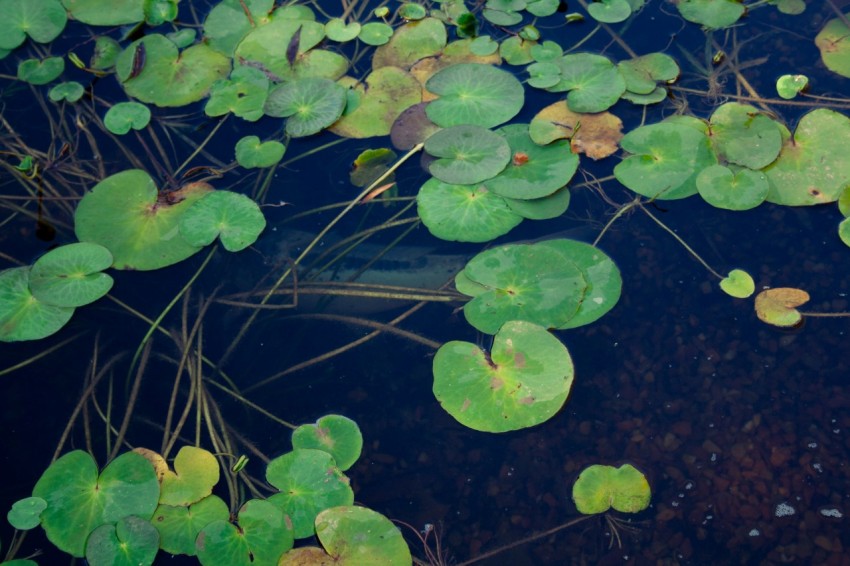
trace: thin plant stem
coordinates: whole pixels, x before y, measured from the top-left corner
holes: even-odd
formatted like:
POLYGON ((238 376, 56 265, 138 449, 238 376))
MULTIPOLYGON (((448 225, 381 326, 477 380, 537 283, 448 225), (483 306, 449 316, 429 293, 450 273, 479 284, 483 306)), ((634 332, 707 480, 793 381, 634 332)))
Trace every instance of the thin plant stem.
POLYGON ((124 441, 129 424, 134 410, 142 380, 150 354, 152 345, 152 341, 148 341, 146 345, 140 361, 132 387, 125 411, 124 417, 115 440, 115 444, 110 454, 108 459, 111 460, 117 456, 118 452, 124 441))
POLYGON ((646 209, 646 207, 641 206, 640 209, 643 212, 657 224, 674 238, 678 242, 700 263, 713 275, 719 279, 724 279, 725 277, 716 271, 709 265, 677 234, 646 209))
POLYGON ((50 347, 29 358, 9 367, 0 370, 0 376, 2 376, 17 370, 23 368, 56 351, 80 337, 82 334, 78 334, 66 339, 61 342, 50 347))

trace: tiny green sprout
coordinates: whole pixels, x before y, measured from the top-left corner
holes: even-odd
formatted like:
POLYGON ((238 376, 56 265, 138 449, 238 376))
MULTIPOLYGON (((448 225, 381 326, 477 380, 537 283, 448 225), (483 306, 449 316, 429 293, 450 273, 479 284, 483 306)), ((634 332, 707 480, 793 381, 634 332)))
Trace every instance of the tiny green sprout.
POLYGON ((385 6, 383 6, 375 9, 373 13, 376 17, 381 18, 385 18, 389 13, 389 8, 385 6))
POLYGON ((235 474, 243 470, 247 464, 249 460, 245 455, 240 455, 235 464, 231 467, 231 471, 235 474))
POLYGON ((726 53, 722 50, 717 51, 712 58, 712 64, 716 66, 717 65, 721 64, 725 59, 726 57, 726 53))
POLYGON ((20 159, 19 164, 15 166, 15 169, 22 173, 26 177, 29 179, 35 178, 38 174, 38 164, 34 160, 32 156, 27 155, 20 159))
POLYGON ((565 19, 568 24, 573 23, 580 23, 584 21, 584 16, 579 13, 570 13, 565 15, 565 19))
POLYGON ((82 70, 86 70, 86 66, 84 62, 73 52, 68 52, 68 58, 73 65, 82 70))

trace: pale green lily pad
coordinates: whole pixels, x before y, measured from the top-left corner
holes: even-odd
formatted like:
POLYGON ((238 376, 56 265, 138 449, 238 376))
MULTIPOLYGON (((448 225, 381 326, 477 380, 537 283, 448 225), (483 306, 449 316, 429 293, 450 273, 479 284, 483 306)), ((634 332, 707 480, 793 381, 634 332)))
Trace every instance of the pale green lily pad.
POLYGON ((110 69, 114 66, 117 59, 122 50, 121 45, 113 38, 106 36, 98 36, 95 42, 95 47, 89 65, 92 69, 101 70, 105 70, 110 69))
POLYGON ((66 101, 70 103, 76 102, 84 95, 84 87, 79 83, 75 81, 71 81, 69 82, 63 82, 52 87, 48 94, 51 101, 56 102, 66 101))
POLYGON ((641 105, 649 105, 656 104, 663 101, 667 98, 668 94, 667 90, 664 87, 658 86, 653 91, 648 94, 640 94, 629 91, 624 92, 621 98, 634 104, 641 105))
POLYGON ((504 127, 499 130, 509 144, 511 157, 506 168, 495 177, 486 182, 487 187, 495 193, 506 198, 519 199, 537 199, 548 196, 567 184, 576 172, 579 160, 578 155, 571 151, 569 141, 557 140, 545 146, 540 146, 533 142, 529 135, 529 128, 527 124, 513 124, 504 127))
POLYGON ((716 157, 711 150, 708 138, 695 127, 676 122, 664 122, 640 127, 630 132, 619 142, 623 149, 633 154, 615 166, 614 173, 619 181, 633 191, 648 198, 671 200, 688 197, 697 193, 696 178, 700 170, 717 163, 716 157))
POLYGON ((401 5, 397 11, 397 15, 408 22, 413 21, 421 21, 427 14, 425 7, 418 4, 408 2, 401 5))
POLYGON ((508 37, 508 38, 501 42, 499 49, 500 56, 510 65, 516 66, 530 64, 534 59, 530 50, 537 42, 524 40, 518 35, 508 37))
POLYGON ((158 26, 168 22, 172 22, 176 19, 178 12, 177 0, 145 0, 144 6, 145 18, 145 22, 152 27, 158 26))
POLYGON ((357 506, 338 506, 324 510, 316 517, 315 526, 317 536, 329 556, 328 562, 304 562, 304 564, 334 564, 354 566, 372 564, 386 566, 407 566, 412 563, 411 554, 402 534, 394 523, 382 515, 370 509, 357 506))
POLYGON ((627 91, 637 94, 647 95, 652 93, 656 90, 658 81, 669 82, 674 80, 679 76, 680 68, 673 58, 664 53, 651 53, 632 59, 623 61, 618 64, 618 69, 625 81, 627 91))
POLYGON ((311 448, 325 451, 331 455, 341 471, 349 469, 357 460, 360 456, 363 444, 362 434, 355 421, 340 415, 326 415, 317 420, 315 424, 303 424, 293 431, 292 442, 294 449, 311 448))
POLYGON ((749 169, 742 169, 735 171, 727 167, 719 165, 714 165, 706 168, 698 174, 696 182, 699 193, 705 201, 715 207, 730 210, 747 210, 755 207, 765 201, 769 191, 769 183, 766 175, 762 172, 749 169))
POLYGON ((0 271, 0 341, 7 342, 41 339, 58 331, 69 321, 74 312, 74 308, 55 306, 38 301, 31 293, 28 286, 30 267, 20 267, 0 271))
POLYGON ((61 4, 56 0, 4 0, 0 6, 2 13, 0 20, 0 49, 11 51, 18 47, 29 37, 34 41, 40 43, 49 43, 59 36, 67 23, 67 15, 61 4))
POLYGON ((262 143, 257 136, 247 136, 240 139, 237 143, 235 149, 235 154, 237 162, 243 167, 248 168, 261 168, 274 166, 281 160, 285 152, 285 145, 273 139, 262 143))
POLYGON ((62 0, 63 4, 75 20, 91 25, 104 26, 116 26, 140 22, 145 19, 144 6, 145 0, 111 0, 107 3, 100 0, 62 0))
POLYGON ((527 0, 526 12, 538 17, 545 17, 550 16, 556 13, 560 4, 558 0, 527 0))
POLYGON ((558 92, 569 91, 567 98, 567 105, 572 112, 593 113, 602 112, 615 104, 626 89, 625 82, 617 68, 608 58, 601 55, 586 53, 564 55, 558 62, 561 69, 561 79, 557 85, 546 89, 551 92, 558 92))
POLYGON ((561 46, 554 41, 546 40, 531 47, 531 53, 535 61, 540 62, 556 62, 563 54, 563 50, 561 46))
MULTIPOLYGON (((314 21, 303 19, 293 19, 281 17, 275 11, 275 18, 264 25, 253 28, 236 47, 234 55, 242 64, 260 69, 274 82, 282 82, 295 76, 296 72, 295 67, 300 65, 306 54, 320 43, 324 38, 324 26, 314 21)), ((337 70, 327 73, 319 72, 311 75, 334 79, 338 78, 337 70)))
POLYGON ((213 487, 219 482, 219 466, 215 456, 206 450, 192 446, 183 446, 178 453, 174 461, 174 471, 166 470, 161 480, 161 492, 159 500, 160 504, 176 506, 187 506, 203 499, 210 495, 213 487))
POLYGON ((440 96, 426 107, 427 116, 439 126, 446 127, 465 124, 475 125, 487 128, 496 126, 513 118, 522 108, 524 101, 524 90, 520 82, 511 74, 492 66, 472 63, 461 63, 443 69, 432 76, 426 83, 426 89, 440 96))
POLYGON ((282 554, 291 548, 293 544, 292 528, 288 518, 281 509, 267 500, 251 499, 240 508, 237 518, 238 527, 226 521, 215 521, 206 525, 200 533, 195 543, 197 554, 201 564, 210 565, 233 566, 272 565, 277 564, 282 554))
POLYGON ((585 296, 588 284, 577 265, 567 260, 563 254, 549 246, 519 244, 495 247, 480 253, 469 261, 463 271, 464 276, 481 287, 481 293, 474 296, 464 307, 465 317, 472 326, 485 333, 493 334, 506 322, 512 320, 524 320, 549 328, 559 328, 576 315, 585 296))
POLYGON ((115 524, 103 524, 93 530, 86 541, 85 550, 86 562, 91 566, 135 566, 152 564, 159 549, 159 535, 154 526, 147 520, 133 516, 121 517, 115 524))
POLYGON ((215 521, 225 522, 229 519, 230 513, 228 506, 222 499, 214 495, 211 495, 189 506, 173 506, 160 504, 155 511, 151 522, 159 532, 161 549, 171 554, 185 554, 191 556, 196 554, 195 542, 199 533, 206 525, 215 521))
POLYGON ((429 170, 434 177, 451 184, 475 184, 498 175, 507 165, 511 157, 511 150, 505 137, 479 126, 463 125, 446 128, 435 133, 426 140, 424 148, 427 153, 438 158, 429 164, 429 170))
POLYGON ((676 6, 683 18, 691 22, 699 24, 709 29, 721 29, 732 25, 737 22, 746 11, 746 7, 737 0, 680 0, 676 6))
POLYGON ((64 59, 57 57, 48 57, 42 60, 34 59, 28 59, 20 62, 17 69, 17 78, 34 85, 44 85, 50 83, 61 75, 64 70, 64 59))
POLYGON ((774 203, 794 206, 811 205, 836 201, 850 181, 850 163, 838 148, 850 147, 850 119, 840 113, 820 107, 804 115, 800 120, 793 136, 784 141, 779 157, 764 170, 770 183, 770 191, 766 200, 774 203))
POLYGON ((815 38, 815 43, 819 49, 824 64, 832 71, 844 77, 850 77, 850 42, 848 38, 850 30, 840 19, 836 18, 828 22, 815 38))
POLYGON ((756 296, 754 304, 757 317, 764 322, 778 327, 792 327, 802 322, 802 314, 795 308, 808 302, 810 298, 809 294, 803 290, 796 288, 785 288, 781 287, 763 290, 756 296))
POLYGON ((530 200, 506 198, 504 200, 512 211, 526 219, 539 220, 545 220, 559 217, 568 209, 571 198, 570 189, 565 186, 548 196, 530 200))
POLYGON ((114 259, 113 268, 120 269, 153 270, 176 263, 196 253, 201 248, 189 244, 179 235, 177 223, 194 202, 211 189, 208 185, 201 183, 192 184, 164 195, 159 193, 153 181, 147 173, 141 170, 127 170, 108 177, 96 185, 79 203, 75 215, 75 232, 80 241, 97 243, 109 249, 114 259))
POLYGON ((805 75, 799 74, 793 75, 787 74, 781 76, 776 83, 776 89, 779 96, 784 99, 789 100, 794 98, 800 93, 807 89, 809 84, 809 80, 805 75))
POLYGON ((39 497, 28 497, 15 502, 7 515, 8 522, 16 529, 21 530, 30 530, 40 525, 40 514, 47 506, 47 502, 43 499, 39 497))
POLYGON ((147 103, 163 107, 183 106, 204 98, 217 80, 225 78, 230 70, 231 60, 203 43, 194 45, 180 52, 174 43, 160 34, 151 34, 130 44, 119 56, 116 62, 116 72, 128 95, 147 103), (134 75, 133 63, 139 49, 144 49, 144 64, 139 73, 134 75))
POLYGON ((342 117, 328 129, 332 132, 343 137, 362 138, 388 135, 396 118, 406 109, 421 102, 421 85, 410 73, 395 67, 382 67, 371 72, 365 79, 365 85, 360 81, 347 77, 340 82, 345 87, 352 87, 348 94, 348 100, 342 117))
POLYGON ((729 102, 718 107, 713 113, 710 120, 711 139, 716 153, 720 159, 752 169, 761 169, 773 162, 779 154, 782 144, 781 130, 776 122, 752 106, 735 102, 729 102))
POLYGON ((356 39, 361 30, 361 24, 355 21, 347 23, 340 18, 331 18, 325 25, 325 33, 330 40, 342 43, 356 39))
POLYGON ((150 519, 156 507, 159 494, 159 484, 153 467, 144 457, 133 452, 124 453, 108 464, 98 476, 96 463, 90 455, 80 450, 75 450, 59 458, 44 472, 33 489, 33 496, 41 497, 49 504, 41 515, 41 524, 51 542, 61 550, 77 557, 83 557, 87 536, 98 527, 133 515, 145 520, 150 519))
POLYGON ((197 37, 197 33, 195 29, 184 28, 178 31, 166 34, 166 37, 174 43, 180 49, 184 49, 195 43, 197 37))
POLYGON ((447 43, 447 33, 444 23, 434 18, 427 18, 408 23, 395 30, 389 42, 377 48, 372 59, 373 70, 385 66, 393 66, 408 70, 417 61, 424 58, 440 54, 447 43))
POLYGON ((48 252, 37 260, 30 270, 29 281, 30 290, 35 298, 44 303, 62 307, 79 307, 95 301, 107 293, 113 285, 113 278, 102 272, 113 264, 113 257, 106 248, 97 244, 80 242, 58 247, 48 252))
POLYGON ((557 85, 561 79, 561 67, 554 62, 536 62, 525 68, 529 75, 529 78, 526 83, 535 88, 545 89, 557 85))
POLYGON ((726 278, 722 279, 719 284, 722 290, 729 295, 735 298, 748 298, 754 293, 755 285, 753 278, 745 271, 738 269, 734 269, 729 272, 726 278))
POLYGON ((503 198, 496 195, 482 185, 454 185, 432 178, 421 187, 417 196, 417 211, 423 223, 434 236, 444 240, 470 242, 486 242, 507 233, 522 221, 522 217, 511 209, 503 198))
POLYGON ((237 45, 256 25, 263 25, 269 21, 269 16, 274 6, 274 0, 223 0, 212 7, 204 22, 203 31, 205 39, 212 48, 230 57, 234 52, 237 45), (248 8, 254 25, 249 21, 243 6, 248 8))
POLYGON ((267 223, 258 205, 247 196, 229 191, 217 190, 204 195, 180 218, 178 225, 181 236, 192 245, 204 247, 219 237, 226 251, 234 252, 241 251, 255 242, 267 223))
POLYGON ((394 31, 392 27, 382 22, 370 22, 363 25, 360 31, 358 38, 366 44, 373 46, 379 46, 387 43, 393 35, 394 31))
POLYGON ((626 0, 599 0, 589 4, 587 8, 588 13, 597 21, 610 24, 625 21, 631 14, 631 7, 626 0))
POLYGON ((138 130, 142 130, 149 124, 151 117, 150 109, 145 105, 135 102, 120 102, 109 108, 104 118, 104 124, 109 131, 118 135, 123 135, 128 133, 131 129, 138 130))
POLYGON ((573 363, 566 347, 544 328, 525 321, 509 321, 502 326, 494 337, 490 356, 473 343, 452 340, 440 347, 434 358, 433 367, 434 378, 433 393, 443 408, 464 426, 484 432, 504 432, 531 427, 546 421, 559 411, 567 399, 574 377, 573 363))
POLYGON ((322 450, 305 448, 295 450, 276 458, 269 463, 266 474, 267 481, 281 491, 268 498, 269 502, 273 503, 283 510, 291 519, 295 535, 298 539, 312 536, 315 532, 314 521, 319 512, 329 507, 340 505, 351 505, 353 501, 353 492, 349 485, 349 480, 340 470, 330 454, 322 450))
POLYGON ((837 202, 839 210, 844 217, 850 217, 850 185, 847 185, 842 191, 837 202))
POLYGON ((269 92, 270 81, 259 69, 241 66, 234 69, 229 78, 217 81, 211 87, 209 99, 205 106, 205 113, 209 116, 220 116, 230 112, 239 117, 248 121, 256 121, 264 115, 264 108, 269 92))
POLYGON ((646 509, 649 505, 651 497, 650 487, 644 475, 630 464, 625 464, 617 468, 605 465, 592 465, 582 471, 573 486, 572 496, 578 511, 584 515, 605 513, 611 508, 624 513, 637 513, 646 509))
POLYGON ((346 104, 346 92, 343 87, 331 80, 322 78, 302 78, 281 84, 269 93, 265 106, 265 113, 272 117, 287 117, 286 132, 292 137, 303 137, 317 133, 331 125, 341 117, 346 104))
POLYGON ((499 48, 499 43, 494 40, 489 36, 478 36, 470 44, 470 52, 478 56, 488 56, 494 54, 499 48))

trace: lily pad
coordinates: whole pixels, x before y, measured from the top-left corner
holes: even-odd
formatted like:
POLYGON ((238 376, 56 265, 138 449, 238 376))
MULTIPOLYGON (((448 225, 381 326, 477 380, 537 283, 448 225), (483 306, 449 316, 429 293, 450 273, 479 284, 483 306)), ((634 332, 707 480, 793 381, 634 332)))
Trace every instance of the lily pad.
POLYGON ((559 217, 568 209, 571 198, 570 190, 566 186, 545 197, 529 200, 505 198, 504 200, 512 211, 524 218, 535 220, 545 220, 559 217))
POLYGON ((567 184, 576 172, 579 160, 578 156, 572 152, 568 142, 559 140, 544 146, 534 143, 530 137, 528 124, 511 124, 500 129, 499 133, 504 136, 509 145, 511 158, 504 170, 486 183, 487 187, 495 193, 506 198, 519 199, 537 199, 548 196, 567 184))
POLYGON ((37 527, 40 523, 40 513, 47 507, 47 503, 44 499, 37 497, 28 497, 15 502, 8 513, 7 518, 9 522, 15 529, 22 530, 29 530, 37 527))
POLYGON ((147 520, 133 516, 121 517, 115 524, 103 524, 96 528, 89 536, 85 546, 85 556, 88 564, 92 566, 135 566, 152 564, 159 549, 159 535, 154 526, 147 520))
POLYGON ((225 249, 231 252, 241 251, 255 242, 266 225, 265 219, 257 204, 247 196, 229 191, 219 190, 206 194, 193 205, 180 219, 178 225, 181 235, 191 245, 206 246, 219 237, 225 249))
POLYGON ((28 59, 23 61, 18 65, 17 74, 17 78, 34 85, 44 85, 50 83, 61 75, 64 70, 64 59, 57 57, 48 57, 42 60, 36 59, 28 59))
POLYGON ((730 102, 722 105, 715 110, 711 117, 710 124, 711 140, 719 158, 752 169, 762 169, 774 161, 779 154, 782 144, 781 132, 778 124, 752 106, 734 102, 730 102))
POLYGON ((327 561, 317 562, 304 562, 304 564, 337 564, 341 566, 355 566, 359 564, 380 564, 384 566, 406 566, 412 563, 411 554, 402 534, 394 523, 382 515, 370 509, 356 506, 337 506, 322 511, 315 519, 316 534, 329 556, 327 561))
POLYGON ((79 83, 75 81, 61 82, 50 89, 48 96, 52 102, 57 102, 66 101, 70 103, 76 102, 84 95, 84 87, 79 83))
MULTIPOLYGON (((479 126, 464 125, 450 127, 439 131, 429 137, 424 146, 426 152, 438 158, 429 164, 429 170, 435 177, 447 183, 456 184, 475 184, 498 175, 508 164, 511 158, 511 150, 505 137, 479 126)), ((545 196, 547 193, 536 196, 545 196)))
POLYGON ((722 290, 729 295, 735 298, 747 298, 753 294, 755 289, 755 283, 751 276, 745 271, 738 269, 733 269, 719 284, 722 290))
POLYGON ((610 24, 625 21, 631 14, 631 7, 626 0, 599 0, 591 3, 587 6, 587 11, 596 21, 610 24))
POLYGON ((769 189, 768 177, 762 172, 749 169, 740 169, 736 171, 722 165, 714 165, 708 167, 699 173, 696 180, 698 191, 705 201, 715 207, 730 210, 746 210, 756 207, 766 199, 769 189))
POLYGON ((73 314, 74 308, 57 306, 44 303, 34 297, 29 288, 29 267, 20 267, 0 271, 0 341, 7 342, 41 339, 56 332, 68 322, 73 314))
POLYGON ((159 501, 161 504, 177 506, 187 506, 197 502, 210 495, 214 486, 219 482, 219 465, 214 456, 206 450, 191 446, 184 446, 179 451, 174 461, 174 471, 167 470, 161 480, 161 493, 159 501))
POLYGON ((372 59, 372 67, 375 69, 386 66, 393 66, 408 70, 417 60, 441 53, 447 42, 447 32, 444 23, 435 18, 425 18, 418 21, 409 22, 394 30, 390 41, 376 49, 372 59))
POLYGON ((383 45, 389 42, 394 32, 393 28, 387 24, 382 22, 370 22, 363 25, 358 36, 359 39, 368 45, 377 46, 383 45))
POLYGON ((121 45, 113 38, 106 36, 98 36, 95 42, 95 47, 89 65, 92 69, 101 70, 105 70, 113 68, 118 57, 122 50, 121 45))
POLYGON ((250 67, 241 66, 234 69, 229 78, 217 81, 211 87, 209 99, 205 106, 205 113, 209 116, 220 116, 230 112, 239 117, 248 121, 256 121, 264 115, 264 107, 269 91, 270 80, 260 70, 250 67))
POLYGON ((511 74, 492 66, 473 63, 461 63, 446 68, 433 75, 426 83, 426 89, 440 97, 431 102, 426 109, 427 116, 439 126, 446 127, 460 125, 475 125, 487 128, 494 127, 511 119, 520 111, 524 102, 524 90, 520 82, 511 74))
POLYGON ((507 233, 522 221, 522 217, 511 209, 504 199, 493 193, 482 185, 458 185, 445 183, 433 177, 421 187, 417 196, 417 211, 423 223, 433 235, 444 240, 470 242, 486 242, 507 233))
POLYGON ((109 131, 118 135, 123 135, 127 133, 132 129, 137 130, 142 130, 149 124, 151 116, 150 109, 145 105, 135 102, 121 102, 114 105, 109 109, 104 117, 104 124, 109 131))
POLYGON ((100 26, 116 26, 140 22, 145 19, 144 6, 145 0, 111 0, 105 4, 102 0, 62 0, 62 3, 72 16, 76 20, 86 24, 100 26))
POLYGON ((274 4, 274 0, 223 0, 212 7, 204 22, 203 29, 203 34, 206 40, 212 48, 228 56, 233 55, 236 47, 243 37, 258 25, 268 23, 274 4), (251 20, 244 12, 247 7, 251 20))
POLYGON ((755 298, 755 308, 758 318, 764 322, 778 327, 791 327, 797 325, 802 319, 802 314, 795 309, 811 300, 809 294, 803 290, 796 288, 773 288, 761 291, 755 298))
POLYGON ((494 337, 490 356, 474 344, 460 341, 450 341, 439 348, 433 361, 434 395, 446 411, 462 424, 472 429, 487 432, 504 432, 531 427, 546 421, 559 411, 565 402, 572 386, 574 372, 572 360, 565 346, 543 328, 526 321, 509 321, 502 326, 494 337))
POLYGON ((664 53, 653 53, 620 62, 617 67, 626 84, 626 90, 638 94, 648 95, 656 89, 658 81, 669 82, 675 80, 680 72, 679 66, 672 57, 664 53))
POLYGON ((286 515, 276 506, 267 500, 251 499, 240 508, 237 518, 238 527, 226 521, 215 521, 205 526, 198 536, 196 543, 197 556, 202 564, 237 566, 268 565, 278 564, 281 555, 291 548, 293 544, 292 528, 286 515))
POLYGON ((779 157, 764 170, 770 183, 770 191, 766 200, 774 203, 794 206, 811 205, 836 201, 845 187, 850 184, 850 163, 837 148, 850 147, 850 119, 840 113, 820 107, 801 117, 793 136, 785 139, 779 157))
POLYGON ((325 25, 325 33, 330 40, 342 43, 356 39, 361 30, 361 24, 355 21, 346 24, 342 18, 331 18, 325 25))
POLYGON ((837 17, 828 22, 815 38, 815 43, 819 49, 824 64, 832 71, 844 77, 850 77, 850 33, 850 29, 837 17))
POLYGON ((509 37, 500 43, 499 48, 499 54, 504 59, 507 64, 516 66, 530 64, 534 59, 530 50, 536 43, 536 41, 527 40, 518 35, 509 37))
POLYGON ((211 495, 189 506, 173 506, 160 504, 155 511, 151 522, 159 532, 161 549, 171 554, 184 554, 192 556, 196 553, 195 542, 200 532, 206 525, 215 521, 228 521, 230 514, 228 506, 221 498, 211 495))
POLYGON ((709 29, 719 29, 734 25, 746 11, 746 7, 737 0, 680 0, 676 6, 683 18, 691 22, 699 24, 709 29))
POLYGON ((307 448, 312 448, 328 452, 333 458, 340 470, 344 471, 350 468, 360 456, 363 443, 362 433, 356 423, 352 420, 340 415, 328 415, 320 418, 315 424, 302 425, 293 431, 292 442, 294 449, 307 448))
POLYGON ((29 285, 34 297, 44 303, 62 307, 79 307, 95 301, 107 293, 113 285, 113 278, 102 272, 113 264, 112 254, 104 247, 97 244, 80 242, 62 246, 48 252, 37 260, 30 270, 29 285))
POLYGON ((536 144, 545 145, 559 139, 570 139, 573 153, 582 153, 595 160, 601 159, 613 154, 619 149, 619 142, 622 138, 622 121, 616 116, 608 112, 592 114, 583 114, 572 112, 561 101, 543 108, 532 120, 529 126, 529 135, 536 144))
POLYGON ((180 218, 196 200, 212 189, 204 183, 191 184, 166 194, 160 194, 149 175, 141 170, 127 170, 109 177, 100 182, 80 201, 75 214, 75 232, 80 241, 97 243, 105 247, 113 254, 115 269, 153 270, 179 262, 196 253, 201 248, 189 244, 179 235, 177 224, 180 218))
POLYGON ((561 79, 557 85, 546 89, 551 92, 558 92, 569 91, 567 98, 567 105, 572 112, 589 113, 603 112, 615 104, 626 89, 625 82, 615 65, 606 57, 600 55, 588 53, 566 55, 559 59, 558 63, 561 68, 561 79))
POLYGON ((281 84, 269 93, 265 106, 265 113, 272 117, 287 117, 286 132, 293 137, 303 137, 317 133, 331 125, 341 117, 346 103, 346 93, 344 88, 330 79, 318 78, 302 78, 281 84))
POLYGON ((147 103, 151 103, 162 107, 184 106, 206 97, 212 86, 217 80, 225 78, 230 70, 231 60, 203 43, 194 45, 180 52, 174 42, 159 34, 150 34, 130 44, 119 56, 116 62, 116 72, 128 95, 147 103), (137 62, 141 60, 145 61, 139 71, 137 62))
POLYGON ((235 153, 236 159, 240 166, 247 168, 258 168, 271 167, 277 164, 282 158, 285 153, 286 147, 281 143, 274 140, 263 142, 256 136, 247 136, 240 139, 237 143, 235 149, 235 153))
POLYGON ((583 514, 598 514, 607 512, 612 507, 618 511, 626 513, 636 513, 644 510, 649 506, 651 495, 650 487, 644 475, 630 464, 625 464, 617 468, 604 465, 592 465, 582 471, 573 486, 572 495, 578 511, 583 514))
POLYGON ((804 75, 800 74, 793 75, 787 74, 782 76, 777 80, 776 87, 778 95, 782 98, 788 100, 795 98, 800 93, 804 91, 808 88, 809 82, 808 78, 804 75))
POLYGON ((0 19, 0 49, 11 51, 18 47, 29 37, 34 41, 40 43, 49 43, 59 36, 67 23, 67 15, 61 4, 56 0, 3 0, 0 4, 0 9, 3 15, 0 19))

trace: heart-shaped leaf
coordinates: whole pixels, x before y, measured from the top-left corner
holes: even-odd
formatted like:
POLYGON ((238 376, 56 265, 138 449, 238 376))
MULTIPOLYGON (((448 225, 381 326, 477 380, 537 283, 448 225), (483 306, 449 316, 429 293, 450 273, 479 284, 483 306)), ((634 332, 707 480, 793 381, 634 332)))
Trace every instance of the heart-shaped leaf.
POLYGON ((328 415, 320 418, 315 424, 300 425, 293 433, 292 438, 293 449, 312 448, 326 451, 333 456, 340 470, 344 471, 351 467, 359 457, 362 449, 363 439, 359 428, 355 422, 343 416, 337 415, 328 415))
POLYGON ((736 171, 722 165, 712 165, 702 170, 698 175, 696 181, 698 191, 705 201, 716 207, 731 210, 746 210, 756 207, 766 199, 769 189, 769 184, 766 175, 760 171, 754 171, 750 169, 740 169, 736 171))
POLYGON ((109 109, 104 117, 104 124, 109 131, 115 134, 122 135, 128 133, 131 129, 140 130, 144 129, 150 121, 151 115, 150 109, 145 105, 135 102, 122 102, 114 105, 109 109))
POLYGON ((795 308, 808 302, 810 298, 808 293, 798 288, 774 288, 762 291, 755 297, 755 308, 758 318, 764 322, 775 326, 786 327, 796 326, 802 319, 802 315, 795 308))
POLYGON ((727 277, 720 281, 720 288, 729 295, 736 298, 747 298, 752 295, 755 289, 755 285, 751 276, 745 271, 738 269, 734 269, 729 272, 727 277))
POLYGON ((285 146, 280 142, 273 140, 263 142, 256 136, 247 136, 240 139, 235 146, 235 154, 237 162, 243 167, 248 168, 257 168, 270 167, 276 165, 282 158, 285 152, 285 146))
POLYGON ((216 237, 220 237, 222 243, 226 250, 233 252, 241 251, 254 243, 267 224, 257 204, 246 195, 220 190, 209 193, 199 200, 181 217, 178 226, 182 236, 192 245, 204 246, 213 242, 216 237))
POLYGON ((191 446, 184 446, 179 451, 174 461, 174 471, 167 471, 161 481, 161 492, 159 504, 177 506, 186 506, 199 501, 211 494, 213 488, 219 481, 219 466, 214 456, 208 451, 191 446))
POLYGON ((572 496, 578 511, 583 514, 598 514, 607 512, 611 508, 626 513, 636 513, 644 510, 649 506, 651 495, 650 487, 644 475, 630 464, 625 464, 617 468, 604 465, 592 465, 582 471, 573 486, 572 496))
POLYGON ((437 132, 427 139, 424 146, 425 151, 438 158, 429 164, 429 170, 435 177, 447 183, 472 185, 491 178, 501 172, 509 164, 511 153, 510 147, 505 137, 484 128, 472 125, 464 125, 446 128, 437 132))
POLYGON ((79 242, 55 248, 37 260, 30 271, 29 286, 33 294, 37 299, 46 303, 62 307, 78 307, 91 303, 106 294, 113 286, 113 278, 102 272, 113 264, 112 254, 103 246, 92 243, 79 242))

